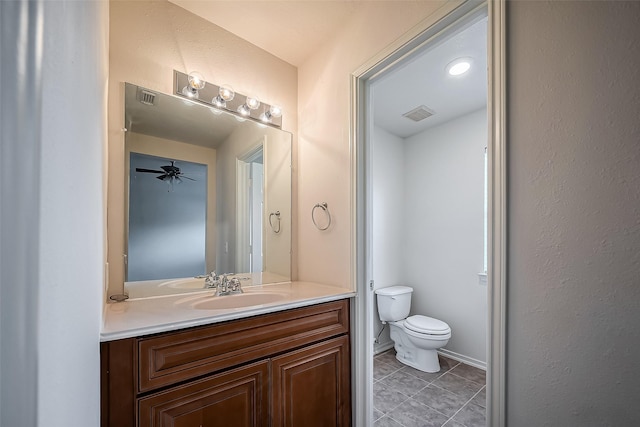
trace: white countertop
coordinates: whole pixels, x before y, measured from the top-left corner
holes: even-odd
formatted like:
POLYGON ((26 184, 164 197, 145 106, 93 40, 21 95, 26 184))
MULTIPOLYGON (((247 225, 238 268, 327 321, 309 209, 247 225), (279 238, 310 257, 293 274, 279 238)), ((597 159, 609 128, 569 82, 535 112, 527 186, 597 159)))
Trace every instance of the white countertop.
MULTIPOLYGON (((197 293, 161 296, 129 300, 124 302, 105 304, 102 329, 100 338, 102 342, 134 337, 237 319, 347 298, 355 296, 355 292, 348 289, 308 282, 287 282, 243 287, 246 293, 277 293, 283 295, 283 299, 276 302, 255 306, 229 309, 198 309, 193 307, 191 303, 212 297, 213 289, 197 293)), ((223 296, 215 298, 227 298, 223 296)))

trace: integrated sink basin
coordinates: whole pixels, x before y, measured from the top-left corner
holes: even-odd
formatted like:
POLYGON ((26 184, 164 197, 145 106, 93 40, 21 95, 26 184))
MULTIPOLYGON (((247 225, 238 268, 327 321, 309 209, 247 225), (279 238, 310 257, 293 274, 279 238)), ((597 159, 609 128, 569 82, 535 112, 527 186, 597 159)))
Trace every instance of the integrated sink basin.
POLYGON ((162 287, 166 287, 178 289, 205 289, 205 278, 185 278, 183 279, 177 279, 164 282, 158 286, 162 287))
POLYGON ((191 300, 191 307, 195 309, 208 310, 226 310, 251 307, 263 305, 278 302, 287 299, 288 295, 284 293, 262 292, 248 292, 246 293, 222 296, 211 296, 195 298, 191 300))

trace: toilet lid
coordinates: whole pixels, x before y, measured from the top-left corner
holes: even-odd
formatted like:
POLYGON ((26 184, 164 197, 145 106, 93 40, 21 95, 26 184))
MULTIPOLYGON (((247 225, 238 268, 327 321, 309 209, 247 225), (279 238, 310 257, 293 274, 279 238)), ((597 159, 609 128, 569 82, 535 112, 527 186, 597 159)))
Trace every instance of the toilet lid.
POLYGON ((413 288, 406 286, 395 285, 397 286, 393 286, 382 288, 375 290, 376 295, 390 296, 394 296, 413 292, 413 288))
POLYGON ((405 327, 415 332, 434 335, 442 335, 450 333, 450 328, 444 321, 421 315, 409 316, 405 321, 405 327))

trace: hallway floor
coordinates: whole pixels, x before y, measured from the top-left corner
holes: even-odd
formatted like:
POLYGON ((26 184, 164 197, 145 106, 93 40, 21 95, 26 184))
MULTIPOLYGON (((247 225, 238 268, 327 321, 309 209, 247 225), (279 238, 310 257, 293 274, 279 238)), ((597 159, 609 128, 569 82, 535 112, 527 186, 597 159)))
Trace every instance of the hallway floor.
POLYGON ((437 373, 426 373, 400 363, 395 357, 395 350, 391 349, 374 357, 374 427, 486 427, 486 376, 483 370, 440 356, 441 371, 437 373))

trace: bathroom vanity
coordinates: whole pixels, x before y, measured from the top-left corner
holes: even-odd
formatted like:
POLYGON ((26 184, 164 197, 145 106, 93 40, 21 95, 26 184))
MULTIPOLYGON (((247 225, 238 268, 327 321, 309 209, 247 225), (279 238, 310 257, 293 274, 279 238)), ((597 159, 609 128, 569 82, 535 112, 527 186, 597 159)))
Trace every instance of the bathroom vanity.
MULTIPOLYGON (((163 326, 154 326, 153 321, 137 331, 166 331, 114 339, 109 338, 137 333, 135 327, 125 331, 111 331, 103 334, 101 345, 101 425, 113 427, 146 427, 287 426, 350 426, 351 420, 350 341, 349 299, 337 291, 331 296, 304 298, 298 295, 286 301, 254 310, 217 310, 212 316, 172 322, 163 326), (200 326, 179 328, 195 322, 200 326)), ((141 318, 139 311, 145 311, 144 304, 167 305, 171 301, 183 301, 178 296, 139 301, 140 307, 132 308, 137 301, 114 304, 107 308, 105 320, 115 326, 117 317, 141 318)), ((313 293, 328 293, 331 288, 320 285, 313 293)), ((166 313, 169 318, 176 315, 175 311, 166 313)), ((309 286, 302 286, 302 292, 308 292, 309 286)), ((296 284, 288 284, 293 290, 296 284)))
MULTIPOLYGON (((351 426, 350 298, 356 294, 349 289, 313 283, 291 281, 291 156, 292 136, 277 124, 237 118, 236 108, 217 108, 184 95, 187 75, 174 71, 174 94, 167 94, 123 82, 124 110, 123 157, 116 157, 125 176, 108 175, 115 189, 126 182, 123 194, 109 194, 109 270, 101 336, 101 427, 134 427, 351 426), (233 275, 233 294, 211 287, 206 277, 223 277, 233 275)), ((216 97, 217 86, 207 83, 197 99, 208 100, 216 97)))

